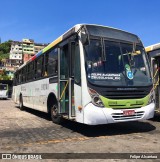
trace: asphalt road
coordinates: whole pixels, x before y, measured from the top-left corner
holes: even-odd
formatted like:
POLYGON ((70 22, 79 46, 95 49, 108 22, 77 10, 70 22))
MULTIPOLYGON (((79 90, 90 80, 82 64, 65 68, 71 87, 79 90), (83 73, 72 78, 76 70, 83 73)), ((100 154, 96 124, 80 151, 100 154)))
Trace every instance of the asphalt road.
MULTIPOLYGON (((128 122, 105 125, 95 126, 89 126, 66 120, 63 124, 59 125, 54 124, 50 119, 47 114, 37 111, 31 109, 27 109, 21 112, 11 99, 7 100, 0 100, 0 152, 3 153, 127 153, 131 154, 138 153, 160 153, 160 115, 156 116, 154 119, 145 121, 128 122)), ((147 161, 155 161, 151 159, 147 161)))

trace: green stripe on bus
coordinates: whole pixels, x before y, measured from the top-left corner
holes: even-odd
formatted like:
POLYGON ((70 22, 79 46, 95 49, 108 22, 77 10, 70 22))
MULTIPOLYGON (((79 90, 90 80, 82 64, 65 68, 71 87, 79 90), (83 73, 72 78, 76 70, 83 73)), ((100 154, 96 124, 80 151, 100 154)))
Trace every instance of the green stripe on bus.
POLYGON ((105 98, 106 97, 100 96, 100 97, 105 107, 110 108, 139 108, 147 105, 149 100, 149 95, 146 96, 146 97, 139 99, 123 99, 117 100, 105 98))

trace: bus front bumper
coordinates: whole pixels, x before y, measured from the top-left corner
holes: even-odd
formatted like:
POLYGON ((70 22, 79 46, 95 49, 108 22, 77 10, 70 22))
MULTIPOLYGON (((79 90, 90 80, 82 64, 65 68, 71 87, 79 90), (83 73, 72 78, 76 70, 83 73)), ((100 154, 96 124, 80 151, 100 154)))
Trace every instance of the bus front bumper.
POLYGON ((93 125, 106 124, 110 123, 123 122, 130 121, 143 120, 153 118, 154 114, 155 105, 156 104, 152 103, 146 106, 140 108, 132 109, 120 109, 104 108, 97 107, 91 103, 89 103, 84 109, 84 124, 93 125), (134 114, 126 115, 124 115, 124 111, 131 111, 129 110, 133 111, 134 109, 134 114))

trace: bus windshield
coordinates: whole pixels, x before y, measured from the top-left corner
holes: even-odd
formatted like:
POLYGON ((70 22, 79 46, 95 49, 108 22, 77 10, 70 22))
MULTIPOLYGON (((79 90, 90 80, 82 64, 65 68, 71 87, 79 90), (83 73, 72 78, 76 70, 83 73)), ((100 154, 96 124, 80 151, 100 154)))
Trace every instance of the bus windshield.
POLYGON ((144 49, 142 46, 133 44, 118 42, 109 41, 105 40, 103 41, 99 39, 91 39, 89 44, 84 46, 85 54, 85 64, 87 75, 88 81, 93 84, 101 86, 147 86, 152 84, 151 76, 149 70, 148 63, 144 49))
POLYGON ((0 90, 7 90, 7 85, 0 85, 0 90))

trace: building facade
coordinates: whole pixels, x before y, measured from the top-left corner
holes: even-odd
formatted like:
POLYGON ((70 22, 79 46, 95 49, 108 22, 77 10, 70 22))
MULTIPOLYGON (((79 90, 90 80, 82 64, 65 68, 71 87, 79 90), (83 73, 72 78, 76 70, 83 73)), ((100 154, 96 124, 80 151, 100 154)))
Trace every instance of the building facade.
POLYGON ((24 38, 21 42, 17 41, 13 41, 11 44, 10 57, 10 65, 15 67, 19 67, 22 64, 26 62, 37 53, 48 45, 48 44, 39 43, 35 43, 33 39, 24 38))
POLYGON ((11 44, 10 57, 10 59, 15 60, 22 60, 22 43, 17 41, 13 41, 11 44))
POLYGON ((32 39, 23 39, 22 42, 22 47, 23 59, 23 63, 27 62, 30 58, 34 56, 35 52, 34 54, 34 40, 32 39))
POLYGON ((34 53, 36 54, 37 53, 47 46, 48 44, 39 43, 35 43, 34 46, 34 53))
POLYGON ((6 67, 11 67, 18 68, 22 63, 22 57, 23 59, 22 52, 22 43, 18 41, 13 41, 11 44, 11 46, 9 60, 6 60, 6 67))

